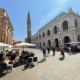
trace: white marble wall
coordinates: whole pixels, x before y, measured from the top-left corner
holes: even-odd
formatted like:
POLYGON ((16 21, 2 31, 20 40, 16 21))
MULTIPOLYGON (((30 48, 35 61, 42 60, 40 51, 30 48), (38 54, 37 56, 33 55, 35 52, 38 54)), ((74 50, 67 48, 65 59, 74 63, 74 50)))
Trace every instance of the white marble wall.
POLYGON ((51 42, 51 46, 53 46, 53 42, 55 47, 55 39, 56 37, 59 41, 59 47, 60 45, 64 46, 64 37, 67 36, 70 38, 70 41, 78 41, 77 37, 78 33, 79 35, 80 33, 79 29, 80 31, 79 27, 80 29, 80 16, 74 13, 75 12, 70 12, 65 16, 64 16, 56 21, 56 22, 51 24, 51 25, 48 26, 50 27, 47 27, 44 29, 38 32, 37 31, 37 35, 36 33, 32 38, 33 40, 32 39, 32 43, 38 43, 38 46, 40 41, 42 46, 43 46, 43 40, 45 42, 45 46, 48 46, 48 43, 47 43, 49 39, 51 42), (68 22, 68 31, 63 31, 62 24, 65 20, 66 21, 68 22), (33 38, 36 37, 38 36, 39 38, 39 34, 41 34, 41 37, 42 35, 43 31, 45 33, 45 37, 44 38, 42 37, 41 38, 40 40, 38 37, 38 41, 37 38, 35 41, 33 38), (59 27, 58 28, 58 33, 56 34, 54 34, 54 30, 53 29, 54 27, 55 26, 59 27), (78 30, 77 32, 75 25, 75 24, 75 19, 77 19, 78 23, 78 28, 77 26, 78 30), (48 28, 51 32, 51 35, 49 36, 47 36, 47 33, 46 35, 48 28), (53 31, 52 33, 52 29, 53 31))

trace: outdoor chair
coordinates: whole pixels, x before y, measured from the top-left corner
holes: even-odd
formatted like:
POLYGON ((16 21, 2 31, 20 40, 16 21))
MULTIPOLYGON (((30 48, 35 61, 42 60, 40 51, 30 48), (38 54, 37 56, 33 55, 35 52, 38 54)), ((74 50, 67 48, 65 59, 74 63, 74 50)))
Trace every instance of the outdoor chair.
POLYGON ((31 66, 32 68, 33 62, 32 58, 28 58, 27 63, 28 67, 31 66))
POLYGON ((8 72, 8 70, 11 70, 11 67, 7 67, 7 64, 5 63, 0 63, 0 73, 1 75, 4 71, 8 72))
POLYGON ((3 58, 3 54, 0 54, 0 62, 2 62, 3 58))
POLYGON ((37 57, 33 57, 33 62, 37 62, 37 66, 38 64, 38 58, 37 57))
POLYGON ((35 54, 31 53, 31 57, 34 57, 35 54))
POLYGON ((25 59, 26 65, 29 57, 27 56, 29 55, 25 56, 25 59))

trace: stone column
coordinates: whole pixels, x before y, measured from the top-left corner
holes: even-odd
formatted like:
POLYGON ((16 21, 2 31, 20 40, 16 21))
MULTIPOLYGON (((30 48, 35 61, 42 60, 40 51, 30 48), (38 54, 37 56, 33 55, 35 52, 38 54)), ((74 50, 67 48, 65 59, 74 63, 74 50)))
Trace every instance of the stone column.
POLYGON ((70 39, 71 42, 75 41, 74 40, 74 36, 75 35, 71 34, 70 39))
POLYGON ((54 46, 56 46, 55 41, 54 39, 54 46))
POLYGON ((60 40, 58 40, 59 48, 61 44, 60 45, 60 40))
POLYGON ((51 42, 52 46, 55 46, 55 43, 53 38, 52 40, 52 44, 51 42))
POLYGON ((74 42, 77 42, 78 40, 77 35, 74 33, 73 37, 74 35, 74 42))
POLYGON ((64 47, 64 42, 62 38, 60 42, 62 47, 63 45, 64 47))
POLYGON ((53 45, 51 40, 50 39, 51 48, 53 45))

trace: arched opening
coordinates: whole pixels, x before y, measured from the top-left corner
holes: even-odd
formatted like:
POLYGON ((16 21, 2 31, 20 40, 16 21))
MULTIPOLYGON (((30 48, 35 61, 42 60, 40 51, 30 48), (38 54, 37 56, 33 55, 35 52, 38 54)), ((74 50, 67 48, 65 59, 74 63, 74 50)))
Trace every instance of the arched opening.
POLYGON ((38 48, 38 44, 37 42, 37 46, 38 48))
POLYGON ((51 42, 52 41, 48 40, 48 46, 51 47, 51 42))
POLYGON ((45 42, 43 42, 43 46, 45 46, 45 42))
POLYGON ((39 33, 39 39, 41 39, 41 35, 39 33))
POLYGON ((45 37, 45 33, 43 31, 43 37, 45 37))
POLYGON ((57 31, 57 26, 55 26, 54 28, 54 32, 56 35, 57 31))
POLYGON ((68 30, 68 25, 67 21, 64 21, 62 25, 63 29, 64 30, 68 30))
POLYGON ((50 36, 50 30, 47 30, 47 35, 50 36))
POLYGON ((80 35, 78 35, 78 42, 80 42, 80 35))
POLYGON ((59 47, 58 39, 56 37, 55 42, 55 47, 59 47))
POLYGON ((76 18, 75 21, 75 26, 78 27, 78 22, 76 18))
POLYGON ((66 43, 70 42, 70 38, 67 36, 65 36, 64 39, 64 43, 65 47, 67 44, 66 43))
POLYGON ((41 42, 39 42, 39 48, 41 48, 41 42))

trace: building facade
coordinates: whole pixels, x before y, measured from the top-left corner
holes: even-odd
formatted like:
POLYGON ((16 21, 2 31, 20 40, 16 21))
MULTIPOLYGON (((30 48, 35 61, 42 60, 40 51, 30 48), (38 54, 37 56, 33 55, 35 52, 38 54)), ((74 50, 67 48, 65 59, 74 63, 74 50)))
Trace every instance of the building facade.
POLYGON ((21 43, 23 42, 21 41, 19 41, 13 40, 13 44, 11 45, 15 45, 21 43))
POLYGON ((31 43, 31 22, 30 17, 30 13, 28 11, 27 20, 27 38, 25 38, 25 41, 29 43, 31 43))
POLYGON ((31 39, 32 43, 36 44, 38 48, 40 47, 47 46, 45 47, 49 46, 51 47, 52 46, 58 47, 67 45, 66 44, 66 43, 71 42, 80 41, 80 16, 77 12, 77 14, 73 12, 72 8, 69 8, 68 11, 68 13, 64 12, 62 12, 57 16, 50 21, 50 22, 45 25, 40 29, 39 29, 35 35, 33 35, 31 39))
POLYGON ((11 22, 10 21, 9 15, 8 17, 6 10, 5 12, 5 9, 0 8, 0 42, 12 45, 12 41, 13 33, 13 27, 11 22))

